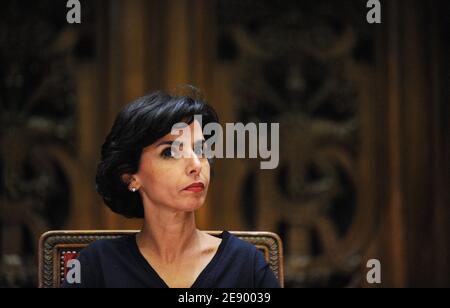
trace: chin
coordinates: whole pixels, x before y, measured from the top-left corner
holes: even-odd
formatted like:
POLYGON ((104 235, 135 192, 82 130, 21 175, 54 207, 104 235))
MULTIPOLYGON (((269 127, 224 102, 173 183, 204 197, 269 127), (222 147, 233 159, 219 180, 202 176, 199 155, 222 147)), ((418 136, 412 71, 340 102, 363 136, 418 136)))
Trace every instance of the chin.
POLYGON ((180 210, 188 212, 192 212, 197 210, 201 208, 203 206, 204 202, 204 200, 194 200, 196 201, 187 202, 183 204, 180 204, 178 207, 180 210))

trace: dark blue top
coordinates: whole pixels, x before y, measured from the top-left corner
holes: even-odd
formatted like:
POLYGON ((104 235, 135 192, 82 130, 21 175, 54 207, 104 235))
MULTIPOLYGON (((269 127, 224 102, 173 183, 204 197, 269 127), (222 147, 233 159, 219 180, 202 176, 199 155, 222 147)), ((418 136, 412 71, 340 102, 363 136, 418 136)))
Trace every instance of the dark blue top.
MULTIPOLYGON (((136 242, 135 235, 128 235, 116 239, 96 241, 81 251, 79 259, 81 266, 81 283, 70 285, 64 282, 63 287, 110 288, 167 288, 168 286, 141 254, 136 242)), ((253 245, 234 236, 225 230, 220 236, 222 241, 214 257, 201 273, 193 284, 191 288, 279 288, 279 282, 270 268, 261 252, 253 245)))

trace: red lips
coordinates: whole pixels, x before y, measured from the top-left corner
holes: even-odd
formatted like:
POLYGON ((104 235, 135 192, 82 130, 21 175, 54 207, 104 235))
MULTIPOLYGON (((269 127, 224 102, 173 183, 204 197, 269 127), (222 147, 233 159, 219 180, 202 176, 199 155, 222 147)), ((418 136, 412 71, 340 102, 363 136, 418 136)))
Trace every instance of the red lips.
POLYGON ((185 190, 193 192, 200 192, 204 190, 205 186, 203 183, 199 182, 198 182, 190 185, 183 190, 185 190))

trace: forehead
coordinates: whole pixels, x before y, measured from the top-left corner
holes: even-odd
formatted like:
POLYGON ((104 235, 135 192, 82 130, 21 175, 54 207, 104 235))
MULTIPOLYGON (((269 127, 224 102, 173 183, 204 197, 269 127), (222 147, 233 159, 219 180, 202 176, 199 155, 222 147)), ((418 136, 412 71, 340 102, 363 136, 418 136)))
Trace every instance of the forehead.
POLYGON ((171 133, 169 133, 163 137, 159 140, 156 142, 167 141, 172 141, 178 139, 187 142, 188 142, 190 137, 191 141, 196 141, 199 139, 203 139, 203 135, 202 128, 200 124, 197 120, 194 120, 191 124, 181 123, 174 129, 173 129, 171 133))
POLYGON ((202 128, 199 122, 195 120, 190 124, 182 123, 184 124, 177 132, 169 133, 158 140, 149 146, 145 147, 143 151, 144 153, 156 151, 160 146, 167 145, 163 142, 168 142, 179 141, 183 143, 187 143, 187 144, 196 142, 200 140, 204 140, 203 131, 202 133, 202 128), (189 139, 190 136, 190 141, 189 139))

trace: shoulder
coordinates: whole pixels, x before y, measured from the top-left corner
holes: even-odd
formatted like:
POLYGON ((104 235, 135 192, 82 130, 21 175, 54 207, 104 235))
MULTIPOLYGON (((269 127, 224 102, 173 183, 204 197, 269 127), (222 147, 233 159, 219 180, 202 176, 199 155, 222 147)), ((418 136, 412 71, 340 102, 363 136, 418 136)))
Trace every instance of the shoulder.
POLYGON ((256 246, 246 239, 225 231, 222 236, 223 240, 221 251, 222 251, 218 269, 215 274, 219 285, 235 287, 276 287, 278 283, 263 254, 256 246))
POLYGON ((254 245, 248 241, 231 234, 229 234, 228 242, 230 243, 227 246, 228 254, 237 257, 248 266, 250 266, 256 271, 270 267, 267 262, 263 253, 254 245))
POLYGON ((133 256, 132 243, 134 236, 127 236, 122 237, 98 240, 85 247, 80 253, 78 259, 84 269, 97 271, 107 270, 112 268, 116 268, 119 264, 128 262, 133 256))
POLYGON ((248 241, 245 240, 240 238, 237 236, 230 233, 226 231, 224 231, 224 236, 227 237, 230 244, 231 245, 236 249, 240 250, 241 251, 253 251, 253 253, 256 249, 256 247, 248 241))
POLYGON ((74 288, 97 287, 104 287, 104 276, 105 270, 107 271, 112 268, 112 262, 120 256, 119 252, 124 250, 123 248, 127 241, 127 237, 121 237, 119 238, 104 239, 93 242, 83 249, 81 251, 77 259, 80 263, 81 270, 80 277, 81 282, 71 284, 65 281, 62 288, 74 288))
POLYGON ((230 234, 228 240, 232 255, 238 264, 242 265, 243 271, 241 272, 247 273, 251 279, 250 285, 253 287, 264 288, 279 288, 279 283, 277 279, 266 260, 263 253, 254 245, 247 241, 230 234))
POLYGON ((223 238, 226 242, 226 249, 228 253, 234 255, 238 255, 242 259, 254 259, 257 255, 259 251, 253 244, 230 233, 224 230, 223 238))
POLYGON ((129 247, 130 243, 133 239, 133 236, 127 235, 128 236, 117 237, 119 238, 104 239, 98 240, 93 242, 83 249, 80 253, 80 257, 89 258, 89 259, 96 258, 100 258, 103 256, 109 256, 113 255, 117 253, 123 252, 126 247, 129 247))

